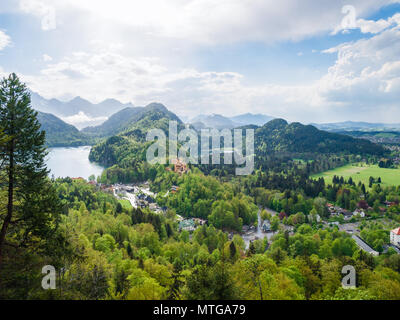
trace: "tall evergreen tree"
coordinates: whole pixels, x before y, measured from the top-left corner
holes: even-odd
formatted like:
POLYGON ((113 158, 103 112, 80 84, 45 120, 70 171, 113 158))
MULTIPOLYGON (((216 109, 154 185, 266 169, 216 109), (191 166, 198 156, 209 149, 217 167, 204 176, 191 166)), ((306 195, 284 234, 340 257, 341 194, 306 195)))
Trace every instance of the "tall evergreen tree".
POLYGON ((28 89, 15 74, 11 74, 8 78, 4 78, 0 83, 0 126, 8 137, 8 141, 0 145, 0 167, 1 183, 0 187, 6 189, 7 196, 5 214, 0 216, 0 272, 5 260, 5 248, 12 248, 16 250, 30 248, 37 253, 42 251, 52 243, 43 240, 51 237, 56 229, 59 206, 59 202, 51 184, 47 177, 48 173, 45 163, 46 150, 44 146, 45 140, 45 133, 40 129, 40 125, 37 119, 37 113, 30 106, 31 101, 28 89))
POLYGON ((172 282, 172 283, 167 292, 167 299, 170 300, 179 300, 180 296, 180 290, 184 283, 183 278, 181 273, 182 271, 182 264, 177 261, 174 262, 173 272, 171 276, 172 282))

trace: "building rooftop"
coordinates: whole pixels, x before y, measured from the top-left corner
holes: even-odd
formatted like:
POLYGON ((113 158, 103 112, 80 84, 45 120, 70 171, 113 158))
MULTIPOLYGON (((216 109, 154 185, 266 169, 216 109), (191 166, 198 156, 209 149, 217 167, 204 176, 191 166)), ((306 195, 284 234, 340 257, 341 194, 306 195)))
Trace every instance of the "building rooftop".
POLYGON ((398 228, 397 228, 393 230, 391 230, 391 232, 397 235, 400 235, 400 227, 398 228))
POLYGON ((371 248, 368 244, 363 241, 362 239, 355 235, 352 236, 352 237, 356 242, 359 247, 363 250, 371 254, 378 255, 379 255, 379 253, 371 248))

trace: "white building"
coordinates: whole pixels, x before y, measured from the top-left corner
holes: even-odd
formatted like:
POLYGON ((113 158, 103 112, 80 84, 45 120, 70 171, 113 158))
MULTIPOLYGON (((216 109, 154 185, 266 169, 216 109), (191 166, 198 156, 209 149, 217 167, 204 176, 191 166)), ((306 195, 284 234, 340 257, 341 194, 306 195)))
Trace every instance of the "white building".
POLYGON ((357 215, 361 217, 362 218, 364 218, 366 216, 364 211, 359 209, 356 209, 353 213, 354 216, 358 216, 357 215))
POLYGON ((400 247, 400 228, 396 228, 390 232, 390 240, 391 244, 396 245, 394 246, 400 247))

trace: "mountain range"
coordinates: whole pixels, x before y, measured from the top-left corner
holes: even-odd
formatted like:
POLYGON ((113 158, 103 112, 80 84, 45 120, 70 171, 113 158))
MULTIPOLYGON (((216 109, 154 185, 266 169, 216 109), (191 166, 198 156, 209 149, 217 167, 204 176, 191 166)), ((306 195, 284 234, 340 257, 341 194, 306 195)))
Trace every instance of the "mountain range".
MULTIPOLYGON (((32 106, 39 111, 38 118, 43 128, 46 132, 46 141, 48 146, 68 146, 93 145, 114 136, 118 136, 143 142, 147 131, 152 128, 157 128, 168 132, 168 121, 173 120, 178 122, 180 129, 184 128, 184 124, 178 116, 159 103, 152 103, 144 107, 135 107, 131 104, 123 104, 117 100, 109 99, 98 104, 94 104, 79 97, 75 98, 68 102, 63 102, 56 99, 46 100, 36 93, 32 93, 32 106), (98 125, 77 128, 63 120, 79 116, 80 112, 88 117, 92 117, 90 123, 95 119, 102 118, 98 125)), ((400 124, 386 124, 348 121, 339 123, 304 125, 295 122, 290 124, 282 119, 274 119, 267 115, 246 113, 242 115, 231 117, 215 114, 209 115, 199 115, 188 122, 197 130, 205 128, 228 129, 242 127, 255 129, 256 137, 255 145, 259 153, 272 152, 316 152, 323 153, 348 152, 382 154, 382 150, 366 139, 379 143, 383 138, 392 143, 397 141, 397 137, 382 137, 378 132, 400 131, 400 124), (357 134, 357 132, 372 132, 375 134, 368 136, 357 134)))
POLYGON ((132 103, 124 104, 117 100, 113 99, 107 99, 100 103, 96 104, 91 103, 91 102, 80 97, 76 97, 70 101, 64 102, 57 99, 46 99, 34 92, 31 92, 31 103, 34 109, 41 112, 52 114, 73 125, 80 129, 92 125, 97 125, 105 121, 111 115, 127 107, 133 107, 132 103))
MULTIPOLYGON (((31 92, 31 102, 34 109, 38 111, 54 115, 66 122, 73 125, 80 130, 89 127, 94 127, 105 124, 100 130, 112 134, 110 129, 115 121, 129 122, 130 116, 144 108, 142 107, 134 107, 132 103, 125 104, 115 99, 107 99, 102 102, 95 104, 78 96, 69 101, 65 102, 55 99, 46 99, 35 92, 31 92), (120 111, 124 111, 120 114, 116 114, 120 111), (110 116, 115 116, 112 120, 110 116)), ((200 115, 190 120, 185 118, 185 122, 193 125, 196 129, 207 128, 211 128, 222 129, 226 128, 231 129, 240 126, 252 124, 260 126, 273 119, 273 117, 260 114, 256 114, 246 113, 246 114, 229 117, 215 114, 209 115, 200 115)), ((91 132, 93 129, 85 129, 86 132, 91 132)))
MULTIPOLYGON (((126 110, 122 114, 118 115, 123 122, 126 114, 128 117, 133 113, 135 108, 144 108, 142 107, 136 107, 131 103, 123 103, 115 99, 107 99, 99 103, 95 104, 80 97, 76 97, 69 101, 64 102, 57 99, 46 99, 35 92, 31 92, 31 102, 34 109, 41 112, 55 115, 65 122, 73 125, 80 130, 89 127, 95 127, 107 121, 112 116, 122 110, 126 110)), ((227 117, 219 114, 206 115, 202 114, 191 119, 183 118, 185 123, 190 123, 195 129, 210 128, 222 129, 225 128, 231 129, 240 126, 253 125, 261 126, 274 119, 274 117, 262 114, 257 114, 248 113, 231 117, 227 117)), ((336 132, 351 131, 400 131, 400 123, 394 123, 390 124, 384 123, 372 123, 366 122, 344 121, 346 122, 326 123, 309 123, 321 130, 336 132)), ((114 118, 111 122, 118 118, 114 118)), ((105 127, 111 124, 109 123, 105 127)))
MULTIPOLYGON (((184 128, 183 122, 163 105, 159 103, 152 103, 144 107, 127 107, 110 116, 105 122, 97 126, 87 127, 80 131, 72 125, 66 123, 52 114, 39 112, 38 118, 47 134, 47 146, 74 146, 88 144, 94 144, 110 137, 117 136, 143 142, 148 129, 157 128, 168 132, 168 125, 171 120, 177 121, 180 129, 184 128)), ((296 123, 289 123, 282 119, 274 119, 261 126, 249 123, 241 128, 255 128, 255 144, 260 154, 268 152, 295 152, 299 153, 306 152, 333 153, 338 152, 383 154, 382 148, 364 139, 356 139, 347 135, 332 133, 317 129, 315 126, 296 123)), ((195 124, 201 124, 205 127, 209 127, 221 129, 239 127, 238 122, 244 123, 253 122, 255 115, 247 114, 242 116, 235 117, 236 123, 229 118, 220 115, 202 116, 197 117, 195 124)), ((260 122, 269 119, 258 116, 260 122)), ((112 144, 113 138, 106 143, 112 144)), ((101 161, 101 154, 96 159, 101 161)), ((110 165, 110 161, 102 162, 110 165)))

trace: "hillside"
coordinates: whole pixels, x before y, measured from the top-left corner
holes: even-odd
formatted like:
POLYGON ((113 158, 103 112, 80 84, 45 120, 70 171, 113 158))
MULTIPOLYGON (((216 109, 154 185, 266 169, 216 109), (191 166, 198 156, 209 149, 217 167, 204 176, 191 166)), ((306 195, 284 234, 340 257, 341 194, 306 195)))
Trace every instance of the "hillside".
POLYGON ((46 143, 48 147, 74 146, 78 146, 87 145, 92 143, 92 139, 81 133, 78 129, 73 126, 66 123, 57 117, 53 115, 48 113, 38 112, 38 119, 41 125, 41 127, 46 133, 46 143))
POLYGON ((279 152, 288 153, 338 153, 361 154, 368 154, 381 155, 386 152, 382 147, 364 139, 356 139, 350 136, 327 132, 320 130, 313 126, 296 123, 288 124, 284 119, 276 119, 269 122, 263 126, 258 128, 255 133, 255 141, 256 153, 261 154, 265 154, 271 152, 275 153, 279 152))
MULTIPOLYGON (((147 128, 160 128, 157 121, 164 118, 170 120, 174 120, 180 123, 182 123, 180 119, 163 105, 158 103, 153 103, 143 107, 128 107, 116 113, 101 125, 94 127, 88 127, 82 130, 82 132, 94 137, 107 137, 138 129, 144 129, 145 132, 147 128)), ((160 127, 164 129, 164 126, 160 127)))
POLYGON ((106 137, 112 135, 111 137, 93 147, 89 156, 90 160, 106 166, 111 166, 115 164, 128 163, 132 164, 136 161, 145 161, 145 152, 149 144, 145 142, 146 134, 149 130, 154 128, 163 130, 167 134, 170 121, 177 121, 178 125, 178 130, 184 129, 184 125, 180 119, 173 113, 169 111, 163 104, 153 103, 143 108, 127 108, 114 115, 102 125, 94 128, 87 128, 83 131, 94 136, 101 136, 106 137))

